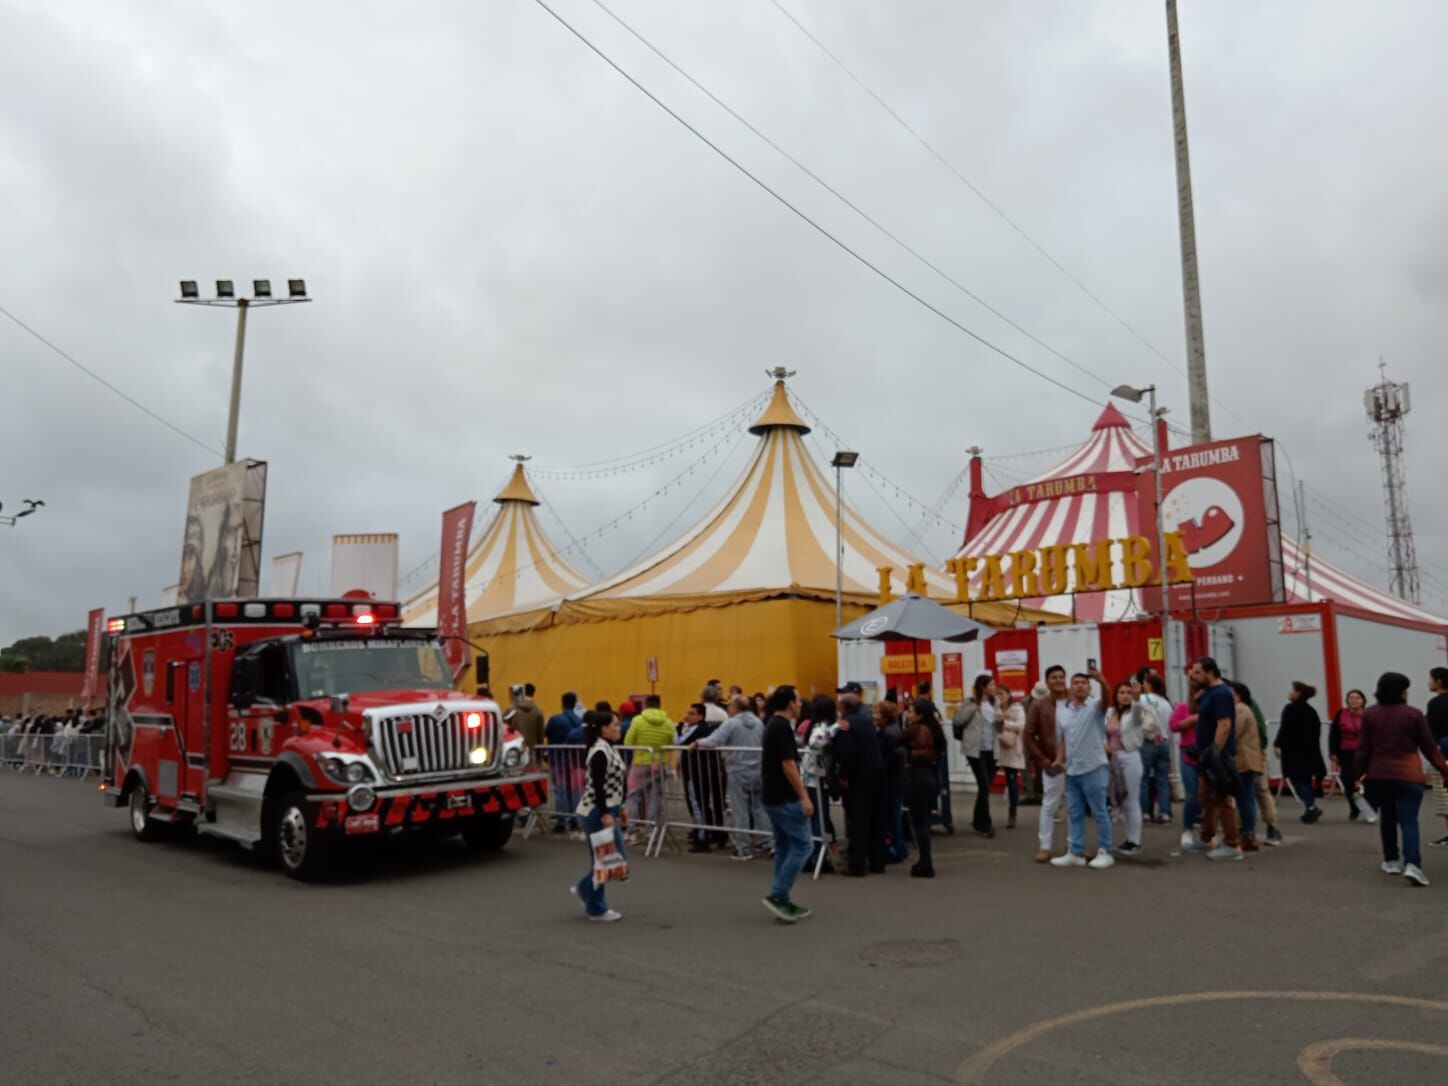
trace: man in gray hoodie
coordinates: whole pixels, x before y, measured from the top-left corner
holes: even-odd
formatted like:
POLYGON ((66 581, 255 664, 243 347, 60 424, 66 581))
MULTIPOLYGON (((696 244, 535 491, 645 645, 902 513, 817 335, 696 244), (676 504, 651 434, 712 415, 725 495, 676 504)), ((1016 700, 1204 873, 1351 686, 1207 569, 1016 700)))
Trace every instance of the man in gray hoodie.
POLYGON ((723 748, 732 823, 736 829, 734 860, 749 860, 752 854, 749 830, 772 832, 762 804, 761 750, 763 741, 764 724, 750 709, 748 699, 741 695, 730 698, 728 719, 709 735, 689 745, 691 750, 723 748))

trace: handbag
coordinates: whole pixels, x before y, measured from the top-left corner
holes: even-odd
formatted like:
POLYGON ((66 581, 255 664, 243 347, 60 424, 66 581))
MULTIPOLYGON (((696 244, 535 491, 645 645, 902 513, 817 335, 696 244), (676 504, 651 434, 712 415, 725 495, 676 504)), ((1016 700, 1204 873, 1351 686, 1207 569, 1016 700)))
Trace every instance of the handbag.
POLYGON ((1235 759, 1229 759, 1221 748, 1212 743, 1199 753, 1199 771, 1206 779, 1211 787, 1224 795, 1235 796, 1241 794, 1242 784, 1235 765, 1235 759))
POLYGON ((612 881, 622 881, 627 879, 629 875, 627 860, 618 847, 614 829, 606 827, 590 834, 590 842, 593 854, 593 871, 592 880, 596 886, 612 881))

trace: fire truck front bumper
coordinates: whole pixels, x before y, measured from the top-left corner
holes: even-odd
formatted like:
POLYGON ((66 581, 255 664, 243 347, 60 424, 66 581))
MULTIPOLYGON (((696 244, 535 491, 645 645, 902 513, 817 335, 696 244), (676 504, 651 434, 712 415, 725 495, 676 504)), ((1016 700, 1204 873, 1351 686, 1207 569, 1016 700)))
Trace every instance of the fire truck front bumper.
POLYGON ((522 809, 542 806, 547 800, 547 778, 542 773, 484 781, 433 782, 414 786, 355 786, 346 793, 329 792, 308 794, 311 822, 317 829, 337 831, 348 836, 395 832, 432 826, 462 829, 457 823, 470 817, 498 815, 511 817, 522 809))

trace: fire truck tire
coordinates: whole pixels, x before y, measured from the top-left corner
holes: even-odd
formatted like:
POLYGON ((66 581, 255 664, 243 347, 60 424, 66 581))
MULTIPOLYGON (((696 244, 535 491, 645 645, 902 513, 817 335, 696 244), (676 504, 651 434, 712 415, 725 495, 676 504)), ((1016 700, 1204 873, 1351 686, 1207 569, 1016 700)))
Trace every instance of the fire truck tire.
POLYGON ((512 816, 488 815, 477 815, 466 821, 462 834, 465 843, 472 851, 493 852, 503 850, 511 836, 515 820, 512 816))
POLYGON ((129 818, 133 834, 138 841, 149 843, 161 839, 164 826, 149 817, 151 803, 144 787, 138 781, 133 783, 129 791, 129 818))
POLYGON ((303 881, 313 881, 324 877, 331 867, 335 852, 335 843, 332 838, 309 824, 304 793, 297 789, 284 795, 276 806, 274 818, 270 827, 270 851, 287 875, 303 881))

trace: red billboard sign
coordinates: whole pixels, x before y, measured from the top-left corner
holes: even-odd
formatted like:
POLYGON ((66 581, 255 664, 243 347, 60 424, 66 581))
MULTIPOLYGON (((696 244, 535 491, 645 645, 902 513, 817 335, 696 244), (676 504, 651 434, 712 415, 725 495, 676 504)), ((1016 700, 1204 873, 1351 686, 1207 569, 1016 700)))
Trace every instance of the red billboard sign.
POLYGON ((467 502, 443 512, 442 520, 442 539, 439 568, 437 622, 439 635, 443 638, 444 653, 456 681, 468 665, 466 586, 466 560, 475 502, 467 502))
MULTIPOLYGON (((1169 588, 1172 608, 1185 610, 1280 602, 1284 596, 1274 450, 1272 441, 1256 435, 1163 452, 1161 478, 1163 529, 1180 534, 1195 581, 1169 588)), ((1138 476, 1139 524, 1155 550, 1155 485, 1149 469, 1138 476)), ((1156 590, 1146 592, 1148 607, 1159 607, 1156 590)))

